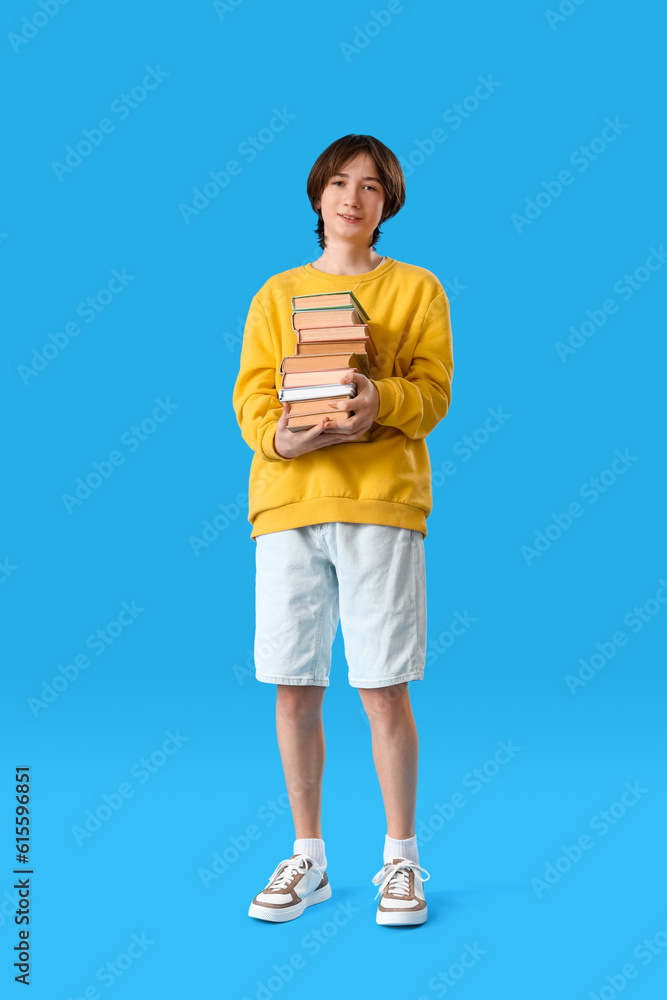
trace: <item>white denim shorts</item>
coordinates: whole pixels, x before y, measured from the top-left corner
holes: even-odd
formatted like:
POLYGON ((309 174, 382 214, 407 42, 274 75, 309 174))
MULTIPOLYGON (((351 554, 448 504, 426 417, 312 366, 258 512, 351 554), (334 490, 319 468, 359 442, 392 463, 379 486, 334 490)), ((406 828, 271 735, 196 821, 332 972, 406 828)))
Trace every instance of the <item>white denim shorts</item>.
POLYGON ((424 539, 419 530, 383 525, 346 522, 327 522, 258 535, 256 539, 256 628, 254 650, 256 679, 274 684, 329 686, 332 647, 340 617, 350 686, 372 689, 423 678, 426 646, 426 593, 424 539))

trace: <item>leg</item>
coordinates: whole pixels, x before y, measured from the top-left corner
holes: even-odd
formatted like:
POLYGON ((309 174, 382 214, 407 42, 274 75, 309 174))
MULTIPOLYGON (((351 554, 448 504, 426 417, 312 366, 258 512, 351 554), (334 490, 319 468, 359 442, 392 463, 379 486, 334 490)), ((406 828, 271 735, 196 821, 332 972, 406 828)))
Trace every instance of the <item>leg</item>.
POLYGON ((326 688, 322 686, 277 684, 276 728, 283 769, 294 823, 296 838, 321 838, 321 794, 325 755, 325 743, 322 716, 322 705, 326 688))
POLYGON ((373 758, 381 789, 387 820, 387 831, 389 836, 398 840, 409 839, 415 835, 415 821, 418 765, 418 737, 409 696, 408 685, 406 682, 385 687, 367 689, 359 688, 359 693, 371 726, 373 758))

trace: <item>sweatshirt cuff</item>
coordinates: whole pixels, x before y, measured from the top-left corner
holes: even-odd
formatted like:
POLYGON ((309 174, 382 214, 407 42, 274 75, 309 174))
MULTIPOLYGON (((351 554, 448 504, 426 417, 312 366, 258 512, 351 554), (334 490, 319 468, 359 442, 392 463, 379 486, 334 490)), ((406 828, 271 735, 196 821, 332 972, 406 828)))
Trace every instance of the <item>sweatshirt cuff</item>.
POLYGON ((397 389, 393 382, 387 379, 369 379, 377 388, 379 395, 379 407, 378 412, 375 418, 375 422, 382 423, 393 411, 395 407, 397 399, 397 389))
POLYGON ((275 448, 274 442, 277 425, 277 421, 273 421, 267 428, 262 439, 261 446, 261 452, 264 458, 274 461, 292 461, 292 458, 288 458, 278 453, 275 448))

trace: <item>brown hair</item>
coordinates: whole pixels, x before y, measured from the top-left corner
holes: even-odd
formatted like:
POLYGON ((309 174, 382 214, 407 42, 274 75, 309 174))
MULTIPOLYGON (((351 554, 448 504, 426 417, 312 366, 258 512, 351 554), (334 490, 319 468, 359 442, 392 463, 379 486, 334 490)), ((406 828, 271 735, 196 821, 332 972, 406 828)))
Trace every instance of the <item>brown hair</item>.
POLYGON ((374 247, 381 235, 380 226, 384 221, 396 215, 405 203, 405 181, 403 171, 397 158, 389 148, 373 136, 360 134, 349 134, 331 143, 320 155, 311 169, 307 183, 307 192, 312 208, 318 215, 318 224, 315 230, 320 248, 325 249, 323 217, 320 210, 315 207, 315 202, 320 199, 323 191, 330 178, 341 170, 344 165, 361 152, 369 154, 376 166, 385 194, 385 199, 380 223, 373 232, 370 246, 374 247))

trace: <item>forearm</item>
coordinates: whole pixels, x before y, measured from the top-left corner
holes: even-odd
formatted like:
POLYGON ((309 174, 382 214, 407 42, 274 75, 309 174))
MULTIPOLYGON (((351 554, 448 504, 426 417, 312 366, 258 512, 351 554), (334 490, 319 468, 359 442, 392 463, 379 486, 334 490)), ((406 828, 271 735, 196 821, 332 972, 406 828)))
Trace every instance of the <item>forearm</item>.
POLYGON ((283 457, 275 450, 274 441, 276 428, 283 412, 283 405, 279 400, 276 385, 276 355, 266 314, 255 296, 251 303, 244 332, 239 371, 233 390, 232 403, 243 439, 255 453, 270 461, 284 461, 283 457))
POLYGON ((396 427, 409 437, 415 439, 425 438, 446 415, 450 406, 453 371, 452 341, 448 301, 443 291, 433 299, 424 319, 420 332, 415 344, 409 368, 405 376, 393 376, 371 380, 377 388, 380 399, 376 422, 380 425, 396 427))
POLYGON ((447 414, 451 399, 451 381, 444 372, 442 380, 436 383, 423 378, 410 379, 399 377, 391 377, 377 380, 371 379, 379 392, 380 404, 375 422, 380 425, 396 427, 412 439, 425 438, 447 414))

